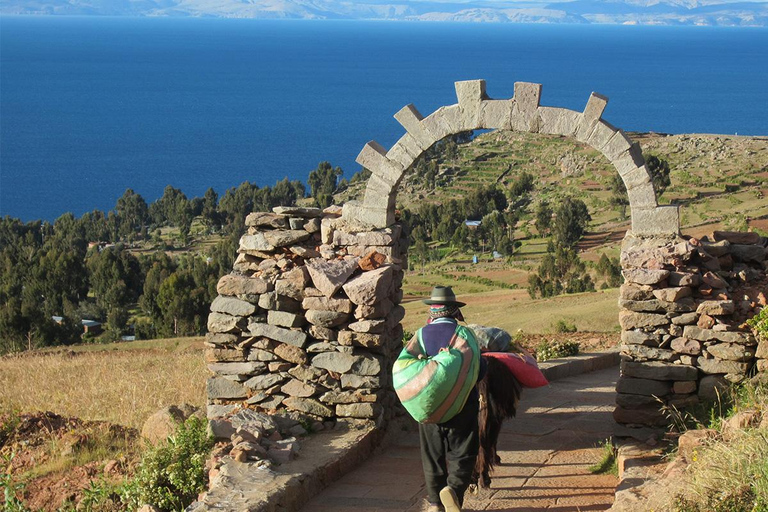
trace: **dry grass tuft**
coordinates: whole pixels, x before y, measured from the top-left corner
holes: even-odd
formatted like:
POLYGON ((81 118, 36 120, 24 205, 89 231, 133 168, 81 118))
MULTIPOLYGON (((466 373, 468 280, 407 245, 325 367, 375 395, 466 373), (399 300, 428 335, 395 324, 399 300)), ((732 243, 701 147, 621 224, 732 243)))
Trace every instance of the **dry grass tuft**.
POLYGON ((167 405, 187 403, 200 407, 205 405, 205 383, 208 376, 201 351, 186 350, 177 352, 131 350, 87 353, 40 355, 0 358, 0 412, 49 410, 65 416, 73 416, 87 420, 103 420, 140 429, 145 421, 153 412, 167 405))

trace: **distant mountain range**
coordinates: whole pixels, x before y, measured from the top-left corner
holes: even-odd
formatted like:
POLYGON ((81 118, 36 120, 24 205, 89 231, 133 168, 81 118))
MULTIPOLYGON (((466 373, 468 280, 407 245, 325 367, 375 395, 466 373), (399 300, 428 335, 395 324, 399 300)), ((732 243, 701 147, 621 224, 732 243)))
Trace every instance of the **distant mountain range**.
POLYGON ((405 0, 388 3, 384 0, 366 0, 359 2, 340 0, 3 0, 0 6, 0 14, 72 15, 127 16, 181 16, 272 19, 337 19, 466 22, 551 23, 731 26, 768 26, 768 2, 725 2, 690 0, 579 0, 558 2, 470 0, 463 2, 452 2, 405 0))

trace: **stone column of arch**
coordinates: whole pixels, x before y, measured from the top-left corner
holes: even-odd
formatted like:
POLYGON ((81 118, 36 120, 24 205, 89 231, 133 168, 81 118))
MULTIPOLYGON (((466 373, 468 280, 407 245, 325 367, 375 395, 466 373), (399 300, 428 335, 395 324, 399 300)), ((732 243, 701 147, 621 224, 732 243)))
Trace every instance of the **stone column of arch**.
POLYGON ((679 235, 679 212, 677 206, 658 206, 654 189, 639 146, 631 141, 622 130, 616 128, 601 118, 608 99, 600 94, 592 93, 582 113, 563 108, 540 106, 542 84, 515 82, 513 98, 496 100, 487 97, 485 80, 456 81, 457 104, 442 107, 424 118, 412 104, 406 105, 394 116, 407 131, 388 151, 375 141, 368 142, 355 160, 372 173, 367 185, 363 202, 349 202, 344 207, 343 216, 345 220, 383 229, 394 223, 397 190, 405 173, 419 156, 436 142, 450 135, 470 130, 485 129, 501 129, 567 136, 592 146, 610 160, 620 175, 628 192, 632 221, 632 231, 637 235, 679 235))

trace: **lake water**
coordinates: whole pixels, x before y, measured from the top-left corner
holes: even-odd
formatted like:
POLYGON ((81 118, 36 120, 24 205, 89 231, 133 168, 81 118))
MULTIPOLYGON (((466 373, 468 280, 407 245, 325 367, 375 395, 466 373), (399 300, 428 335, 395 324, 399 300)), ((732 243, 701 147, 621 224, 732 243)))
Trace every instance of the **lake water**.
POLYGON ((343 168, 347 177, 360 169, 353 159, 368 139, 389 147, 405 131, 392 117, 404 104, 413 103, 425 116, 440 106, 456 103, 453 81, 484 78, 491 98, 512 97, 514 81, 543 83, 542 104, 582 110, 592 90, 611 98, 603 118, 624 130, 768 135, 768 29, 613 26, 230 20, 220 19, 53 17, 1 17, 0 22, 0 215, 52 220, 68 210, 78 215, 95 208, 109 211, 128 186, 152 202, 169 183, 191 196, 200 196, 211 186, 220 194, 246 180, 267 186, 284 177, 303 180, 323 159, 343 168))

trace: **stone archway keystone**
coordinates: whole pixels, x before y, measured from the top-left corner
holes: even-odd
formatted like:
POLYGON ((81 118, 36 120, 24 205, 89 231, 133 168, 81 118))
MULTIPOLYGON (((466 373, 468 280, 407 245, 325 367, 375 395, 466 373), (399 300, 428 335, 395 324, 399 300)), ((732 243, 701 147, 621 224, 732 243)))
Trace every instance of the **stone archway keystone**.
POLYGON ((377 228, 384 228, 394 223, 397 190, 405 173, 419 156, 436 142, 448 136, 470 130, 487 129, 502 129, 571 137, 598 150, 615 166, 627 189, 631 213, 633 233, 637 235, 679 235, 679 211, 677 206, 658 206, 654 189, 639 146, 621 130, 614 127, 601 117, 609 99, 599 94, 592 92, 582 113, 563 108, 540 106, 542 84, 515 82, 513 98, 498 101, 487 97, 485 80, 471 80, 455 82, 458 104, 441 107, 427 117, 423 117, 413 104, 407 105, 393 116, 407 131, 389 150, 374 141, 367 142, 355 161, 371 172, 362 203, 351 201, 343 206, 343 219, 377 228))

